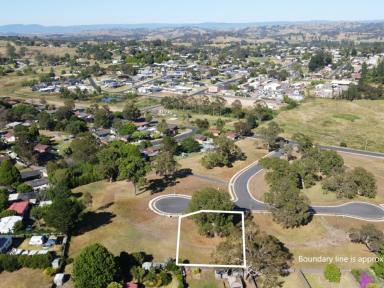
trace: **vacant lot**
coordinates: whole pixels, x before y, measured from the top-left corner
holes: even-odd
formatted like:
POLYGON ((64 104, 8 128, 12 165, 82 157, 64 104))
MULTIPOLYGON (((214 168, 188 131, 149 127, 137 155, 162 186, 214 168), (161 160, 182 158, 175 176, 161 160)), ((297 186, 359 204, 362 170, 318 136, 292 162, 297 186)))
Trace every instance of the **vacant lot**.
POLYGON ((42 270, 38 269, 30 269, 24 268, 14 272, 9 272, 3 271, 0 275, 0 279, 1 287, 24 288, 46 288, 51 287, 51 278, 44 275, 42 270))
POLYGON ((260 159, 267 154, 267 151, 263 149, 258 149, 256 144, 258 143, 257 140, 251 139, 245 139, 237 142, 236 143, 246 155, 247 159, 243 161, 237 161, 233 163, 233 167, 218 167, 211 169, 207 169, 202 166, 200 162, 204 154, 200 153, 192 155, 179 161, 183 168, 190 168, 194 174, 203 175, 224 180, 229 181, 232 176, 238 171, 248 165, 260 159))
MULTIPOLYGON (((157 261, 163 261, 169 257, 175 257, 176 253, 177 219, 160 216, 152 212, 148 207, 148 203, 151 198, 159 195, 173 193, 173 192, 191 195, 195 191, 204 187, 213 187, 209 182, 191 177, 179 179, 175 188, 167 188, 163 191, 152 196, 147 192, 134 197, 134 190, 132 184, 125 181, 110 183, 103 181, 82 186, 75 189, 74 192, 79 194, 86 192, 90 192, 93 197, 93 201, 90 213, 85 216, 84 223, 81 224, 82 230, 76 236, 72 237, 70 249, 70 257, 75 256, 80 250, 86 246, 96 242, 100 243, 105 246, 116 255, 123 251, 131 252, 142 251, 152 254, 157 261)), ((159 189, 161 185, 157 185, 159 189)))
MULTIPOLYGON (((347 153, 339 153, 343 158, 345 162, 345 166, 349 168, 362 167, 374 174, 377 181, 378 192, 376 198, 372 199, 361 197, 357 197, 352 200, 361 201, 365 201, 380 204, 384 203, 384 159, 369 157, 364 157, 347 153)), ((338 204, 351 201, 351 199, 338 199, 334 193, 326 193, 325 195, 320 183, 319 183, 303 191, 309 198, 312 204, 338 204)), ((249 186, 252 194, 255 198, 263 200, 264 193, 268 191, 268 185, 265 180, 265 172, 264 170, 250 179, 249 186)))
POLYGON ((384 152, 384 134, 379 132, 384 129, 384 100, 370 101, 371 100, 346 101, 327 99, 310 99, 295 109, 281 112, 275 120, 285 129, 285 135, 289 137, 296 132, 300 132, 310 136, 318 143, 324 144, 337 145, 344 141, 349 147, 360 149, 364 149, 366 145, 368 150, 384 152))
MULTIPOLYGON (((359 227, 367 222, 362 221, 337 217, 316 217, 307 225, 299 228, 291 229, 284 229, 273 221, 271 215, 253 214, 255 223, 259 225, 261 229, 267 233, 275 236, 286 245, 294 256, 294 268, 323 268, 325 263, 306 263, 303 261, 299 261, 300 257, 316 257, 320 256, 329 257, 343 256, 348 257, 372 257, 375 255, 369 252, 365 246, 360 244, 351 243, 349 239, 348 232, 352 227, 359 227)), ((347 262, 338 265, 343 268, 368 268, 369 264, 347 262)), ((383 229, 383 224, 374 224, 379 229, 383 229)))

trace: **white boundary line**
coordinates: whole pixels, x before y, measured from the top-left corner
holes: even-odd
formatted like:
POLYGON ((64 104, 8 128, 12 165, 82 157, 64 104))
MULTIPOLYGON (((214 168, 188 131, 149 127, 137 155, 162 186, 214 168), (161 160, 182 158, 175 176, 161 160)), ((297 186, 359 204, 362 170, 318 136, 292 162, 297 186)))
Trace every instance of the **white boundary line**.
POLYGON ((235 211, 215 210, 201 210, 194 212, 183 215, 178 217, 178 231, 177 238, 176 261, 176 265, 184 267, 205 267, 228 268, 246 268, 246 261, 245 226, 244 212, 242 211, 235 211), (241 265, 232 265, 212 264, 190 264, 179 263, 179 252, 180 244, 181 228, 181 224, 182 218, 184 218, 195 215, 201 213, 212 213, 235 214, 240 214, 242 219, 242 231, 243 253, 243 264, 241 265))

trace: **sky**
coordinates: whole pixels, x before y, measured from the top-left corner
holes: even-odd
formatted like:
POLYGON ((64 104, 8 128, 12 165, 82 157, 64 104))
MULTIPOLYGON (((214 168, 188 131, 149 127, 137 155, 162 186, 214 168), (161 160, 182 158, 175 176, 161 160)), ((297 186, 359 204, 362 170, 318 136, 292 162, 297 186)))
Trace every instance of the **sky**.
POLYGON ((62 26, 92 24, 127 24, 150 23, 187 23, 220 22, 236 23, 243 22, 288 21, 328 20, 384 20, 384 0, 320 0, 271 0, 267 1, 261 0, 3 0, 1 4, 0 25, 11 24, 25 24, 58 25, 62 26))

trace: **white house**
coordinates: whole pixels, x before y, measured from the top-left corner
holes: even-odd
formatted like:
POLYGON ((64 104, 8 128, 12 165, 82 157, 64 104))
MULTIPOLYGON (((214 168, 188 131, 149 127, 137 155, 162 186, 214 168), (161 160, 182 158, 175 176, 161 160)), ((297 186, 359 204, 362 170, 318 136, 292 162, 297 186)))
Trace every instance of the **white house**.
POLYGON ((22 221, 22 217, 20 216, 7 216, 9 217, 4 217, 0 219, 0 233, 3 234, 11 233, 13 232, 13 228, 16 222, 22 221))

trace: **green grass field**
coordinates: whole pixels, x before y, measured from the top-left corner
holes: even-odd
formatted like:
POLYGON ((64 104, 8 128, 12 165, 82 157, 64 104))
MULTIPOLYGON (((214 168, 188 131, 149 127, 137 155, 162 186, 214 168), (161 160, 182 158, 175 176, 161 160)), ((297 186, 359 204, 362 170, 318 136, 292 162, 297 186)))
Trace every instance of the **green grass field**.
POLYGON ((346 143, 348 147, 359 149, 364 149, 384 152, 384 134, 380 132, 384 130, 384 100, 366 100, 350 101, 327 99, 308 99, 296 109, 283 111, 276 116, 276 121, 283 127, 285 136, 290 137, 295 133, 300 132, 312 137, 314 141, 321 144, 338 145, 342 142, 346 143))

